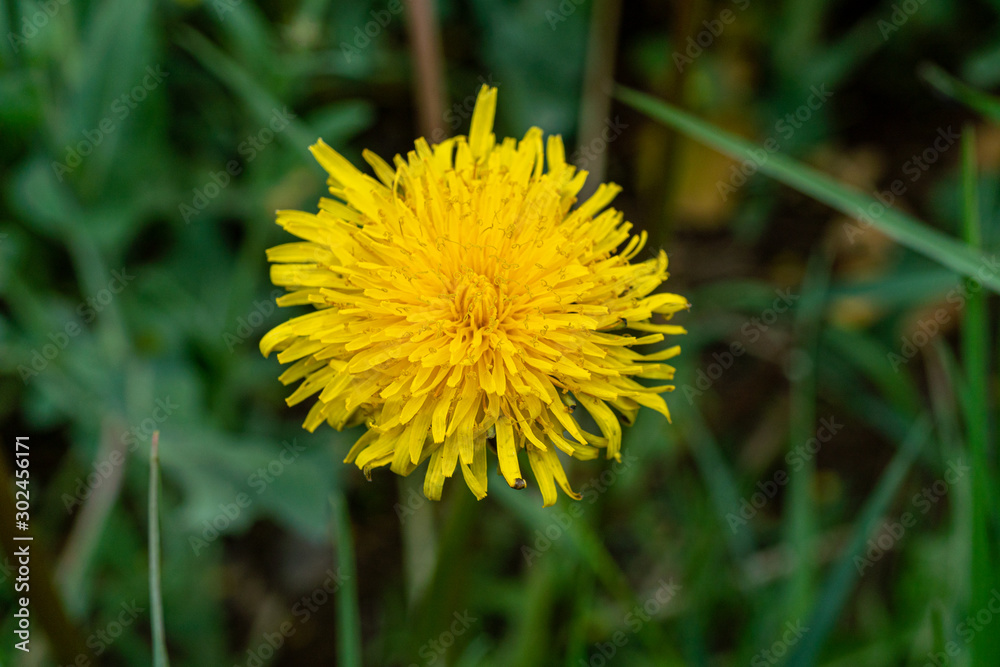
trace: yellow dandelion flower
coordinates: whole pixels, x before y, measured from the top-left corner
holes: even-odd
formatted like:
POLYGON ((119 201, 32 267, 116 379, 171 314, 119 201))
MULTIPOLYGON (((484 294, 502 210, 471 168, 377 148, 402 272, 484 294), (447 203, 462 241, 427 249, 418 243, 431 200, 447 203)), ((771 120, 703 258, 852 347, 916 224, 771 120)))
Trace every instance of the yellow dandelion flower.
POLYGON ((605 183, 588 200, 573 208, 587 173, 567 164, 562 140, 532 127, 520 142, 508 137, 498 144, 492 129, 498 90, 484 86, 478 96, 469 133, 432 146, 420 138, 405 158, 396 155, 393 166, 367 150, 364 155, 378 179, 364 174, 320 139, 310 150, 329 174, 330 198, 321 198, 317 214, 288 210, 277 212, 277 224, 304 241, 270 248, 271 281, 289 291, 277 301, 280 306, 313 305, 316 310, 276 326, 259 343, 264 356, 277 349, 279 362, 292 364, 279 378, 285 384, 302 381, 286 401, 291 406, 318 394, 303 426, 312 432, 324 421, 337 429, 366 422, 368 428, 345 457, 366 472, 384 465, 405 476, 429 459, 424 485, 426 496, 439 500, 444 482, 460 466, 466 483, 478 499, 487 495, 487 447, 496 451, 500 472, 511 487, 525 488, 518 455, 524 449, 546 506, 556 502, 556 484, 576 499, 556 450, 585 461, 605 450, 607 458, 620 459, 621 427, 612 407, 630 424, 642 405, 670 416, 661 394, 673 385, 645 386, 636 379, 672 380, 675 368, 661 363, 680 353, 677 346, 645 356, 631 349, 685 331, 679 326, 651 321, 655 313, 666 319, 689 305, 683 296, 653 292, 668 277, 666 253, 633 265, 646 240, 645 232, 635 236, 620 212, 606 207, 621 188, 605 183), (572 414, 577 402, 591 415, 602 435, 587 432, 572 414), (648 334, 611 333, 626 328, 648 334))

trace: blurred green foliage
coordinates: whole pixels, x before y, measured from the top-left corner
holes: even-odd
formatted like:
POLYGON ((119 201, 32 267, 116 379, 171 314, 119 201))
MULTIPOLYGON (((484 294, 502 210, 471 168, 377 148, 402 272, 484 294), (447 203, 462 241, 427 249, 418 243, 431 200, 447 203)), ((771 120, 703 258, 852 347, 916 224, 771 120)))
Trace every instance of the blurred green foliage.
MULTIPOLYGON (((386 0, 331 2, 7 0, 0 2, 0 157, 0 449, 9 457, 15 434, 32 437, 32 529, 53 567, 36 562, 33 577, 54 577, 58 599, 35 594, 32 654, 14 655, 12 616, 0 615, 0 664, 70 664, 82 642, 90 664, 151 665, 145 517, 150 434, 161 431, 163 580, 167 644, 175 666, 359 664, 384 665, 851 665, 998 664, 1000 644, 990 605, 1000 585, 997 461, 998 334, 995 295, 861 224, 725 158, 616 101, 601 118, 611 87, 585 84, 601 64, 589 40, 609 39, 592 15, 621 17, 610 52, 615 80, 681 107, 712 124, 805 163, 871 196, 888 197, 910 216, 994 259, 1000 246, 1000 104, 987 92, 1000 86, 1000 4, 993 2, 696 1, 488 0, 437 2, 447 80, 446 129, 466 132, 472 96, 483 81, 499 86, 498 133, 519 136, 532 124, 565 136, 572 155, 625 187, 617 206, 671 256, 670 288, 691 300, 670 424, 646 411, 626 434, 624 463, 574 462, 570 477, 585 499, 542 510, 537 492, 516 493, 497 483, 479 504, 456 479, 437 505, 422 499, 418 483, 377 472, 371 482, 340 462, 357 433, 303 432, 304 408, 286 409, 276 361, 261 359, 256 342, 287 314, 274 307, 263 250, 288 239, 273 222, 274 209, 314 209, 326 177, 306 149, 319 136, 357 163, 364 147, 387 157, 408 150, 417 134, 407 16, 386 0), (915 166, 943 130, 959 133, 967 135, 915 166), (62 608, 79 636, 45 636, 62 608), (604 121, 624 128, 609 142, 597 141, 604 121), (832 90, 829 101, 809 108, 811 89, 832 90)), ((0 606, 13 609, 9 548, 0 567, 0 606)))

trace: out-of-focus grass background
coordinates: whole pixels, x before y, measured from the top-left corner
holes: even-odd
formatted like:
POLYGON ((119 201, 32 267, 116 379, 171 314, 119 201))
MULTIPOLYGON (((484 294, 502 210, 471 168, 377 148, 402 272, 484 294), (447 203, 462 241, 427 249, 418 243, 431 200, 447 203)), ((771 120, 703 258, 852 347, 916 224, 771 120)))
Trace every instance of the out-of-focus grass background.
POLYGON ((456 478, 439 504, 423 501, 419 483, 379 470, 370 481, 340 461, 358 432, 302 431, 303 409, 286 409, 277 361, 261 359, 256 342, 290 312, 275 309, 263 250, 288 239, 272 221, 275 208, 314 209, 326 178, 306 149, 319 136, 356 162, 366 146, 387 158, 409 149, 418 131, 411 14, 384 0, 336 2, 6 0, 0 3, 0 156, 0 449, 9 470, 16 436, 31 436, 32 653, 14 651, 12 517, 2 517, 0 664, 152 665, 146 534, 150 435, 161 432, 162 578, 167 645, 173 665, 996 665, 1000 660, 996 447, 998 338, 995 296, 949 269, 943 244, 918 252, 889 238, 877 207, 859 222, 759 173, 757 161, 733 162, 612 97, 611 80, 641 90, 756 144, 765 165, 790 156, 978 250, 983 281, 997 283, 1000 232, 998 103, 987 93, 1000 87, 1000 3, 983 1, 825 2, 550 0, 434 2, 443 46, 445 113, 429 122, 463 134, 476 90, 485 82, 499 87, 498 133, 519 136, 532 124, 565 136, 573 162, 625 187, 616 205, 671 256, 669 289, 690 297, 671 425, 648 411, 626 435, 624 463, 574 462, 569 474, 585 499, 543 510, 537 489, 516 493, 497 481, 479 504, 456 478))

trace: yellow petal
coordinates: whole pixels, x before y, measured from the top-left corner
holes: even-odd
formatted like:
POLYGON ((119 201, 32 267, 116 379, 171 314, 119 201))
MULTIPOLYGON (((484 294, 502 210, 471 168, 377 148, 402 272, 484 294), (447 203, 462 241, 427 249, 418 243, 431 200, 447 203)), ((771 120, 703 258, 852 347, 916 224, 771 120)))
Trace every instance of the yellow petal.
POLYGON ((471 466, 463 464, 462 467, 463 476, 469 488, 479 501, 487 495, 487 460, 485 438, 477 441, 475 445, 475 454, 473 462, 471 466))
POLYGON ((315 158, 330 175, 332 181, 337 185, 359 188, 364 188, 365 175, 357 169, 353 164, 328 145, 321 138, 309 148, 315 158))
POLYGON ((587 410, 594 419, 607 439, 607 458, 614 458, 620 460, 621 426, 617 418, 604 401, 592 397, 582 393, 576 396, 579 401, 587 410))
POLYGON ((528 447, 528 453, 529 463, 536 481, 542 494, 543 500, 543 506, 547 507, 555 504, 557 498, 556 487, 553 479, 554 475, 543 452, 533 447, 528 447))
POLYGON ((445 478, 442 465, 443 459, 443 448, 437 448, 431 455, 427 473, 425 477, 423 489, 425 496, 432 500, 440 500, 445 478))
POLYGON ((496 423, 496 441, 501 473, 509 485, 514 488, 523 488, 524 484, 518 462, 517 449, 510 418, 503 414, 496 423))
POLYGON ((497 99, 497 89, 484 84, 478 95, 473 113, 469 135, 469 147, 473 157, 482 159, 493 147, 496 138, 492 133, 495 115, 497 99))

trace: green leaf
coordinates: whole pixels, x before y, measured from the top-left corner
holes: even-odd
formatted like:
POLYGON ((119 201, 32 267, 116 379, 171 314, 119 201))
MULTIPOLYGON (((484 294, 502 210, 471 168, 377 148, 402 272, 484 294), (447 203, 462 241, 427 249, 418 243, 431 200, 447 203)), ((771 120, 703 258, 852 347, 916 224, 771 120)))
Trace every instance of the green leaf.
POLYGON ((337 592, 338 630, 338 649, 339 663, 348 667, 360 667, 362 663, 362 649, 358 597, 357 572, 350 518, 345 499, 341 492, 331 493, 330 500, 332 510, 339 568, 343 581, 337 592))
MULTIPOLYGON (((809 196, 861 221, 862 226, 871 226, 904 245, 968 277, 975 277, 982 268, 990 265, 984 254, 948 236, 905 213, 885 206, 875 199, 843 184, 816 170, 781 154, 769 154, 765 149, 716 127, 649 95, 619 86, 615 95, 623 102, 691 138, 701 142, 735 159, 753 162, 760 171, 809 196), (882 212, 869 214, 873 207, 878 207, 882 212)), ((982 282, 994 291, 1000 294, 1000 276, 990 273, 982 282)))
MULTIPOLYGON (((964 401, 968 446, 972 461, 972 537, 970 571, 971 580, 975 582, 968 612, 974 613, 988 605, 996 584, 995 549, 990 537, 996 529, 995 508, 996 493, 993 480, 989 439, 990 428, 989 333, 985 295, 967 280, 965 287, 966 302, 961 329, 962 354, 967 388, 964 401)), ((977 181, 975 135, 971 126, 967 126, 963 134, 962 149, 963 235, 974 248, 982 245, 982 238, 977 181)), ((987 632, 977 634, 969 647, 975 664, 996 664, 1000 655, 1000 634, 987 632)))
POLYGON ((921 77, 938 91, 944 95, 955 100, 995 121, 1000 121, 1000 99, 977 89, 954 77, 941 68, 933 64, 927 63, 920 67, 919 72, 921 77))
POLYGON ((329 449, 295 438, 280 443, 264 439, 247 437, 231 438, 209 428, 179 428, 171 434, 171 447, 162 452, 164 471, 184 488, 184 504, 175 512, 187 528, 189 537, 201 538, 213 534, 209 527, 213 525, 218 532, 240 532, 247 529, 259 516, 271 516, 280 524, 292 527, 310 539, 320 540, 325 537, 329 519, 325 499, 336 484, 330 472, 329 449))
MULTIPOLYGON (((177 43, 194 57, 204 68, 215 76, 232 91, 241 98, 261 124, 266 126, 274 114, 285 109, 285 104, 260 83, 253 75, 199 32, 189 28, 178 32, 177 43)), ((308 146, 315 142, 318 135, 300 120, 294 119, 289 122, 287 131, 280 133, 281 139, 304 158, 308 158, 308 146)))
POLYGON ((148 508, 149 560, 149 578, 151 607, 154 667, 170 667, 166 647, 160 569, 161 556, 160 548, 159 509, 159 457, 158 450, 159 432, 153 432, 150 459, 149 502, 148 508))
POLYGON ((805 624, 809 629, 787 663, 791 666, 806 666, 815 665, 818 654, 826 638, 834 626, 859 574, 855 560, 863 551, 866 540, 880 519, 885 513, 916 457, 930 433, 930 421, 925 415, 916 421, 909 434, 892 460, 863 507, 848 546, 825 582, 809 621, 805 624))

